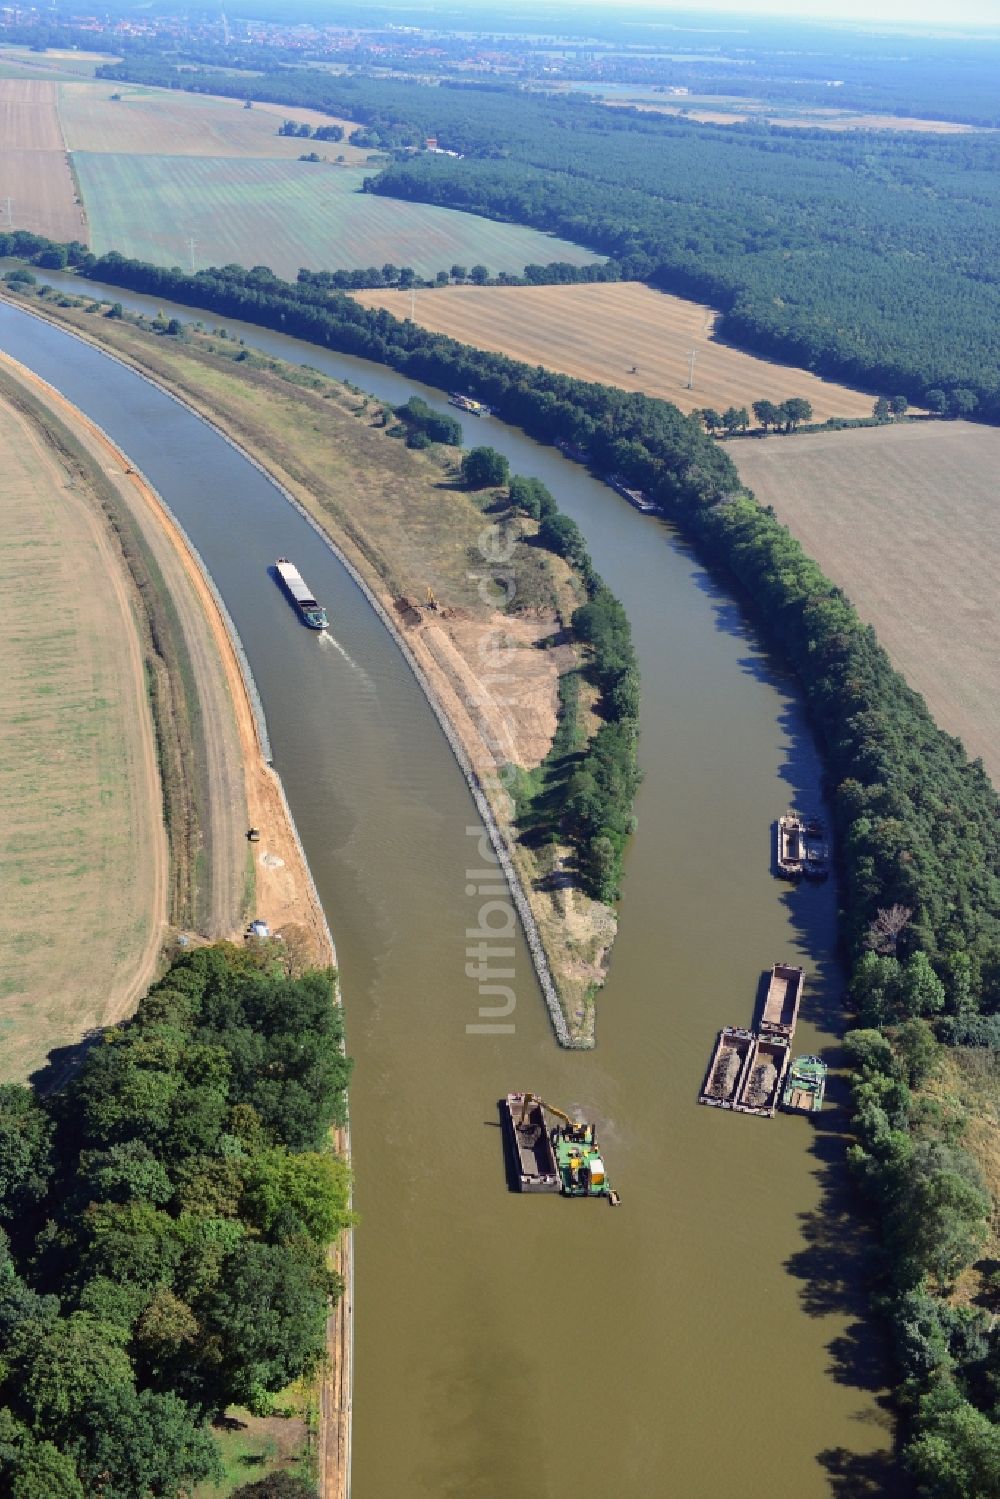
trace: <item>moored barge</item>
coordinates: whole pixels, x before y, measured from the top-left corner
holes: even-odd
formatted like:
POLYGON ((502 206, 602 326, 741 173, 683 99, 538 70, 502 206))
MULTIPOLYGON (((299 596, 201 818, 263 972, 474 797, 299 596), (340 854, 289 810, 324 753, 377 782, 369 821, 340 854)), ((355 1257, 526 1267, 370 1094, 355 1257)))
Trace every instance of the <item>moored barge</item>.
POLYGON ((275 570, 278 578, 292 602, 297 609, 304 623, 310 628, 317 630, 325 630, 329 623, 326 609, 318 603, 296 567, 287 558, 279 557, 275 565, 275 570))
POLYGON ((509 1092, 501 1105, 505 1139, 511 1164, 514 1183, 520 1192, 555 1193, 560 1190, 560 1181, 553 1144, 547 1130, 541 1101, 529 1094, 509 1092))
POLYGON ((744 1083, 755 1040, 753 1032, 739 1027, 727 1026, 721 1030, 711 1057, 702 1090, 698 1102, 713 1107, 733 1109, 744 1083))
POLYGON ((777 820, 777 871, 781 877, 796 881, 804 877, 810 880, 822 880, 828 878, 830 857, 824 824, 818 817, 801 814, 790 809, 777 820))
POLYGON ((452 392, 448 398, 449 404, 469 414, 480 416, 491 414, 489 408, 482 402, 458 392, 452 392))
POLYGON ((823 1104, 828 1069, 825 1063, 816 1055, 805 1055, 795 1059, 790 1066, 782 1095, 782 1107, 785 1111, 811 1113, 820 1111, 823 1104))
POLYGON ((745 1074, 745 1080, 734 1107, 736 1111, 768 1118, 772 1118, 780 1099, 789 1061, 789 1044, 786 1038, 775 1035, 760 1035, 755 1041, 745 1074))
POLYGON ((772 968, 763 1004, 759 1029, 761 1035, 778 1036, 790 1041, 795 1031, 804 983, 804 968, 776 962, 772 968))

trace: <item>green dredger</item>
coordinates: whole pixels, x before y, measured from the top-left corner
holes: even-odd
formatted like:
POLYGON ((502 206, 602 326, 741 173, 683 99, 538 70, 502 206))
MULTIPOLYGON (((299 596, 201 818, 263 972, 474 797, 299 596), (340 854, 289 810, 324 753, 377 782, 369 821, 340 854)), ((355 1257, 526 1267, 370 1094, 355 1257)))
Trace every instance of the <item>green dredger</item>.
POLYGON ((533 1094, 511 1092, 502 1103, 505 1125, 521 1192, 557 1192, 569 1197, 604 1197, 615 1207, 620 1199, 608 1180, 602 1153, 597 1144, 594 1124, 575 1121, 562 1111, 548 1104, 533 1094), (549 1130, 545 1127, 545 1111, 564 1122, 549 1130))

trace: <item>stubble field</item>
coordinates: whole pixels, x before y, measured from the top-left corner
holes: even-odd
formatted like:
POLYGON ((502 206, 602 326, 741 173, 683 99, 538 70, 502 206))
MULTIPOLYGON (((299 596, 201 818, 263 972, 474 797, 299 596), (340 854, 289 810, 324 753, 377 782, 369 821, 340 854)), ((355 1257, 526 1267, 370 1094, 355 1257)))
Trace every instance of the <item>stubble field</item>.
POLYGON ((58 99, 59 114, 69 150, 150 155, 264 158, 297 161, 300 154, 313 150, 333 160, 342 154, 347 165, 364 165, 370 153, 346 143, 278 135, 283 120, 291 118, 310 126, 340 125, 346 136, 357 127, 354 122, 329 117, 314 111, 259 104, 247 111, 240 100, 98 81, 91 83, 66 83, 60 87, 58 99))
POLYGON ((114 1020, 157 950, 166 901, 166 850, 152 720, 145 689, 142 654, 124 567, 94 498, 77 475, 71 475, 28 417, 10 400, 15 388, 4 373, 0 378, 0 589, 4 602, 4 628, 0 642, 0 716, 5 726, 0 749, 0 991, 1 1078, 21 1079, 42 1062, 50 1047, 77 1039, 90 1028, 114 1020))
POLYGON ((996 477, 1000 469, 1000 430, 960 422, 802 435, 788 441, 740 442, 729 448, 743 479, 763 503, 769 503, 836 584, 843 587, 913 688, 922 693, 940 726, 962 739, 970 756, 980 756, 994 783, 1000 787, 1000 603, 995 582, 1000 573, 1000 533, 996 477))
POLYGON ((57 109, 57 83, 45 80, 0 78, 0 228, 17 227, 60 240, 86 240, 86 223, 70 170, 57 109))
MULTIPOLYGON (((748 406, 760 398, 779 402, 796 395, 811 401, 816 421, 833 417, 871 416, 872 396, 822 379, 810 372, 774 364, 712 340, 715 312, 705 305, 655 291, 639 283, 597 283, 560 286, 524 287, 455 286, 418 292, 413 315, 421 325, 475 346, 591 381, 597 381, 668 400, 686 412, 702 407, 748 406), (691 350, 695 352, 693 388, 688 388, 691 350)), ((364 305, 385 307, 401 319, 410 316, 409 294, 389 291, 366 291, 355 294, 364 305)))

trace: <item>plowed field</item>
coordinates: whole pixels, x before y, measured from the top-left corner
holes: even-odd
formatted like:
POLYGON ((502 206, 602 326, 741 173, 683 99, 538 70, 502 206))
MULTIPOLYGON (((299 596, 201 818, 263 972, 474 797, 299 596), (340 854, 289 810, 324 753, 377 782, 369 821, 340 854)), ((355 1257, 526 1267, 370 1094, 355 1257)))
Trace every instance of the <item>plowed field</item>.
MULTIPOLYGON (((757 398, 779 402, 797 395, 811 401, 815 419, 871 415, 872 396, 823 380, 807 371, 776 365, 713 340, 714 311, 705 305, 657 292, 637 282, 535 287, 489 287, 459 286, 416 293, 414 318, 425 327, 476 346, 588 380, 601 382, 669 400, 686 412, 701 407, 748 406, 757 398), (693 387, 688 389, 691 350, 695 352, 693 387)), ((401 318, 411 315, 408 293, 368 291, 356 294, 366 306, 384 306, 401 318)))
POLYGON ((729 448, 742 477, 762 502, 770 503, 828 575, 843 587, 912 686, 922 693, 940 725, 962 739, 970 755, 981 757, 995 784, 1000 786, 1000 600, 995 583, 1000 573, 1000 522, 997 510, 997 475, 1000 471, 1000 430, 959 422, 925 424, 735 443, 729 448))
POLYGON ((57 110, 57 84, 48 80, 0 78, 0 228, 12 227, 26 229, 58 240, 87 239, 86 223, 70 171, 57 110))

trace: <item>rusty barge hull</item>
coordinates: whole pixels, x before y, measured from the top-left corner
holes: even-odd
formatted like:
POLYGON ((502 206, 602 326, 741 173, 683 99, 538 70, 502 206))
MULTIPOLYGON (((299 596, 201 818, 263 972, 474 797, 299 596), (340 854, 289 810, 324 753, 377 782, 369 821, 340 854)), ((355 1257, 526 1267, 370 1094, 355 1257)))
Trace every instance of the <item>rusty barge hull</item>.
POLYGON ((782 1037, 761 1035, 756 1040, 745 1073, 745 1079, 740 1095, 734 1106, 736 1112, 772 1119, 781 1098, 790 1058, 789 1042, 782 1037))
POLYGON ((759 1030, 762 1036, 769 1035, 782 1037, 790 1041, 795 1032, 804 983, 804 968, 782 963, 775 963, 772 968, 762 1009, 759 1030))
POLYGON ((698 1101, 706 1106, 733 1110, 744 1084, 755 1042, 754 1033, 744 1028, 729 1026, 720 1031, 712 1054, 698 1101))
POLYGON ((525 1115, 525 1094, 509 1093, 499 1104, 512 1185, 522 1193, 559 1193, 560 1179, 554 1149, 546 1127, 543 1110, 537 1099, 531 1102, 525 1115))

